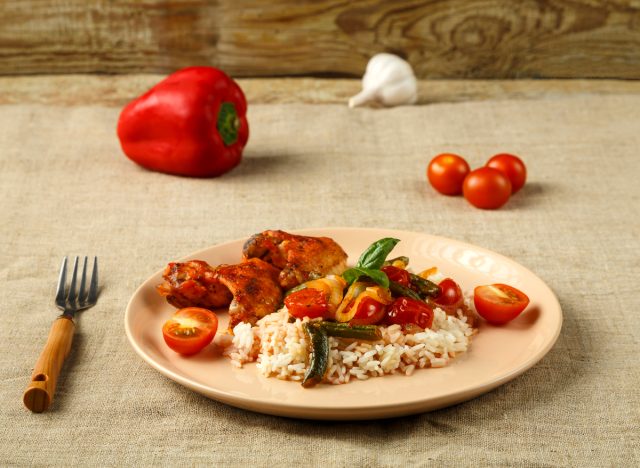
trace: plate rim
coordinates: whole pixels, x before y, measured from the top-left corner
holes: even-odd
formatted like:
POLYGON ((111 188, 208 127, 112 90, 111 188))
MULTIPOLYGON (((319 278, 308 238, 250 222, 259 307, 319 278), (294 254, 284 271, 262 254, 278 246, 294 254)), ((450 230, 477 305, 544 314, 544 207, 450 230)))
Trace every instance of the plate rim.
MULTIPOLYGON (((507 263, 515 265, 537 279, 548 290, 557 310, 557 325, 552 336, 539 351, 508 372, 479 384, 471 384, 444 395, 424 399, 416 398, 399 403, 377 404, 366 404, 350 406, 347 417, 336 417, 333 413, 337 411, 344 411, 344 406, 318 405, 295 405, 269 401, 251 396, 240 396, 199 383, 162 366, 143 350, 134 337, 130 325, 132 314, 132 304, 135 298, 147 288, 149 282, 164 271, 164 267, 151 274, 137 287, 129 299, 124 314, 125 333, 130 344, 139 356, 149 365, 161 374, 179 384, 208 398, 248 410, 272 415, 294 417, 302 419, 353 420, 405 415, 429 411, 470 400, 480 395, 487 393, 524 373, 544 358, 554 346, 560 335, 564 319, 561 306, 556 295, 549 285, 530 269, 498 252, 468 242, 423 232, 384 228, 354 227, 317 227, 313 228, 291 229, 286 231, 294 234, 319 235, 318 231, 357 231, 371 233, 375 232, 401 238, 402 235, 425 236, 434 240, 463 246, 491 256, 507 263), (443 400, 441 406, 429 404, 437 400, 443 400), (301 417, 299 410, 303 410, 310 414, 301 417), (258 404, 264 407, 258 410, 251 404, 258 404), (467 394, 466 398, 459 397, 467 394)), ((184 261, 195 258, 211 250, 246 241, 251 236, 245 236, 209 246, 180 257, 176 261, 184 261)))

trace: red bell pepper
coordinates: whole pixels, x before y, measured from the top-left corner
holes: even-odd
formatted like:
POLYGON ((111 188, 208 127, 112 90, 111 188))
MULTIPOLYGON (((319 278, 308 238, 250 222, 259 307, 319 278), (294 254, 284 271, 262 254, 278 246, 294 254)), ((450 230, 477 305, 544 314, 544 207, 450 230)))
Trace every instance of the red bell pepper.
POLYGON ((211 177, 220 175, 230 170, 240 162, 243 149, 247 142, 249 131, 246 116, 247 106, 245 97, 239 86, 220 69, 201 66, 184 68, 170 75, 141 96, 130 102, 121 112, 118 124, 117 131, 123 152, 133 161, 148 169, 182 176, 211 177))

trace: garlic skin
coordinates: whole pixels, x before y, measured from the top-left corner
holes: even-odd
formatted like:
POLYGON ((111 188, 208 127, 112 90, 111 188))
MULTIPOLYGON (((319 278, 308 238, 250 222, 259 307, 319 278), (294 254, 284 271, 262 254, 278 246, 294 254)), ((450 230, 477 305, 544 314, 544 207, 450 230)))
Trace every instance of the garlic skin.
POLYGON ((373 56, 368 63, 362 81, 362 91, 349 99, 349 107, 353 108, 370 103, 378 103, 388 107, 415 103, 417 99, 417 81, 410 64, 396 55, 385 53, 381 53, 373 56))

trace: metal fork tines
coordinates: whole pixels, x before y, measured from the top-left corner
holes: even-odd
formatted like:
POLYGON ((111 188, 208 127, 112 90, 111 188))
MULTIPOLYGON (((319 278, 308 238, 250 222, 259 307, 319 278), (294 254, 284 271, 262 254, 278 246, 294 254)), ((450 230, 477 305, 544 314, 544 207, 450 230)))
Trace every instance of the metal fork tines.
POLYGON ((63 315, 73 318, 76 312, 93 306, 97 302, 98 288, 98 262, 97 257, 94 257, 93 266, 89 286, 87 291, 87 277, 88 257, 84 257, 80 281, 79 290, 77 284, 79 257, 75 256, 71 280, 68 288, 66 288, 67 264, 67 257, 64 257, 61 268, 56 294, 55 302, 58 308, 63 309, 63 315))

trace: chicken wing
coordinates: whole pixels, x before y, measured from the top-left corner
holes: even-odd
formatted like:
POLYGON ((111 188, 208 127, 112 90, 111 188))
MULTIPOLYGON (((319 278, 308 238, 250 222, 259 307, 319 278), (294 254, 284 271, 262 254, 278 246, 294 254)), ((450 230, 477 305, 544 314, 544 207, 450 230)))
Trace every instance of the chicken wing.
POLYGON ((347 255, 339 245, 330 238, 295 235, 278 230, 268 230, 253 236, 246 242, 243 248, 244 259, 259 258, 281 270, 278 278, 280 286, 287 290, 309 280, 314 279, 330 274, 342 274, 346 268, 347 255))
POLYGON ((157 290, 173 306, 179 308, 188 307, 219 308, 228 306, 232 299, 232 295, 228 288, 221 283, 215 276, 215 269, 202 260, 193 260, 182 263, 169 263, 163 274, 164 282, 157 286, 157 290))
POLYGON ((229 307, 230 320, 229 328, 233 328, 237 323, 246 322, 253 324, 259 319, 276 311, 282 303, 283 294, 278 283, 278 270, 271 265, 257 258, 251 258, 242 263, 234 265, 221 265, 215 269, 215 278, 228 288, 233 295, 233 299, 229 307))

